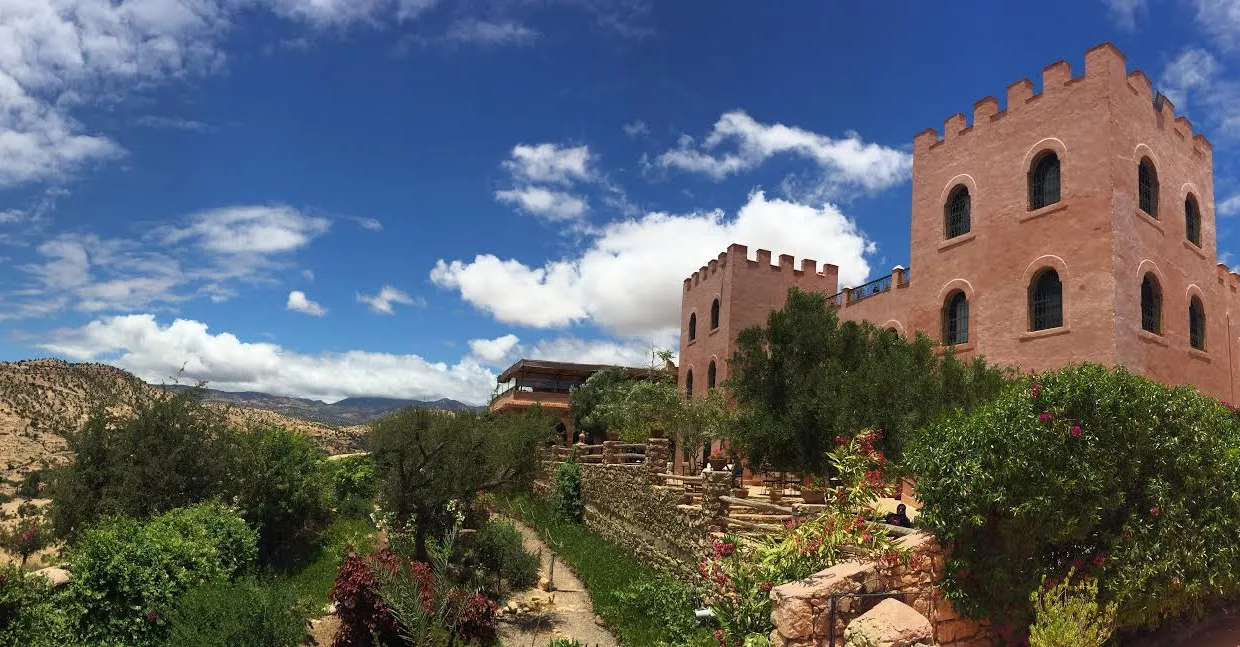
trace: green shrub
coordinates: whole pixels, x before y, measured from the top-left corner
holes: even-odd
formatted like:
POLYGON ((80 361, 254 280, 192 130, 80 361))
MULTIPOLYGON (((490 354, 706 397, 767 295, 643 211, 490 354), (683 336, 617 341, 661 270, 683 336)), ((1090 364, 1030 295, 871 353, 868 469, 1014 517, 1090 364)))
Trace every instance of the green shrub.
POLYGON ((191 645, 198 647, 293 647, 300 644, 306 635, 306 618, 297 611, 294 597, 284 588, 266 585, 249 577, 235 582, 223 581, 211 582, 192 589, 178 600, 176 606, 168 617, 170 632, 164 644, 168 647, 191 645))
POLYGON ((522 536, 512 524, 500 521, 490 521, 479 530, 475 538, 475 548, 479 561, 488 574, 505 579, 510 587, 515 590, 527 589, 537 584, 539 573, 539 556, 525 549, 522 536))
POLYGON ((698 628, 693 612, 696 605, 691 591, 678 581, 660 577, 643 577, 616 591, 612 597, 612 603, 625 609, 627 614, 637 617, 644 617, 650 626, 659 627, 661 631, 671 638, 670 643, 677 644, 693 635, 698 628))
POLYGON ((23 478, 17 490, 17 494, 22 497, 29 499, 34 499, 38 497, 43 476, 43 470, 34 470, 26 474, 23 478))
POLYGON ((76 460, 53 471, 50 490, 52 501, 51 516, 55 531, 71 541, 78 531, 93 521, 115 514, 144 519, 163 512, 207 500, 224 493, 224 484, 233 478, 234 452, 233 433, 222 413, 203 404, 200 390, 189 390, 171 397, 153 396, 136 404, 136 413, 125 419, 110 418, 105 411, 95 411, 81 430, 66 437, 76 460))
POLYGON ((554 638, 548 643, 548 647, 586 647, 584 644, 575 639, 563 638, 554 638))
POLYGON ((1114 628, 1116 613, 1115 603, 1103 605, 1098 604, 1098 586, 1095 580, 1080 580, 1073 582, 1075 571, 1071 570, 1060 583, 1043 581, 1043 587, 1031 594, 1035 618, 1034 623, 1030 628, 1030 647, 1101 647, 1109 641, 1114 628))
POLYGON ((303 556, 312 545, 314 539, 326 524, 330 514, 329 485, 325 455, 305 434, 281 428, 255 428, 239 434, 235 477, 228 487, 242 516, 258 533, 259 561, 265 564, 286 564, 303 556))
POLYGON ((257 554, 256 535, 234 510, 215 503, 206 503, 189 508, 174 510, 145 523, 125 516, 108 519, 83 530, 70 557, 69 570, 75 575, 68 586, 68 594, 81 608, 81 617, 77 619, 76 635, 86 641, 104 642, 115 641, 139 647, 158 644, 165 636, 169 624, 165 617, 180 594, 198 585, 231 577, 251 566, 257 554))
POLYGON ((358 455, 329 462, 334 502, 338 513, 348 515, 369 515, 373 510, 377 487, 375 476, 373 459, 368 455, 358 455))
POLYGON ((573 456, 567 461, 557 466, 554 493, 556 509, 561 518, 574 523, 581 523, 584 515, 584 503, 583 499, 580 467, 573 456))
POLYGON ((1098 580, 1102 601, 1118 601, 1118 628, 1125 629, 1157 624, 1164 619, 1194 613, 1236 595, 1240 564, 1240 498, 1219 489, 1240 481, 1240 428, 1231 410, 1189 388, 1171 388, 1118 369, 1086 364, 1038 375, 1006 389, 993 403, 926 427, 915 439, 907 464, 918 478, 917 492, 925 507, 918 521, 952 549, 943 585, 949 598, 965 613, 1026 628, 1030 623, 1029 596, 1044 575, 1061 576, 1073 566, 1098 580))
POLYGON ((0 567, 0 645, 31 647, 61 647, 72 643, 70 635, 65 605, 59 604, 47 580, 38 576, 24 576, 19 568, 12 566, 0 567))

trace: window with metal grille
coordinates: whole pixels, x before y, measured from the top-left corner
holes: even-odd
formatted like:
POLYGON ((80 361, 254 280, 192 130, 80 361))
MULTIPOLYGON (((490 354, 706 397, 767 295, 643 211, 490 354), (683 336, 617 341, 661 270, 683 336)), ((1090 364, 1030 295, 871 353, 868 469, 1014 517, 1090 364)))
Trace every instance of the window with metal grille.
POLYGON ((945 222, 946 238, 950 239, 968 233, 971 228, 971 199, 967 188, 962 186, 956 188, 951 194, 945 206, 945 222))
POLYGON ((713 389, 716 385, 716 363, 712 360, 708 366, 707 385, 709 389, 713 389))
POLYGON ((1038 158, 1029 176, 1029 192, 1030 210, 1035 210, 1056 203, 1060 200, 1060 163, 1056 154, 1051 151, 1038 158))
POLYGON ((1031 290, 1030 299, 1030 316, 1031 330, 1035 331, 1061 327, 1063 323, 1062 304, 1062 285, 1057 273, 1054 269, 1046 269, 1037 276, 1031 290))
POLYGON ((1146 274, 1141 285, 1141 313, 1143 330, 1157 334, 1161 334, 1161 289, 1157 281, 1152 274, 1146 274))
POLYGON ((1139 184, 1139 205, 1141 210, 1152 216, 1157 217, 1158 189, 1158 181, 1156 171, 1152 162, 1147 158, 1143 158, 1140 163, 1138 176, 1139 184))
POLYGON ((688 326, 688 337, 689 341, 694 341, 696 337, 696 314, 692 313, 689 319, 688 326))
POLYGON ((685 387, 686 396, 691 398, 693 395, 693 374, 692 369, 686 372, 685 387))
POLYGON ((947 345, 962 344, 968 342, 968 304, 967 299, 963 292, 958 291, 948 298, 943 315, 943 342, 947 345))
POLYGON ((720 303, 718 299, 716 299, 712 302, 710 317, 710 327, 712 330, 718 328, 720 315, 720 303))
POLYGON ((1201 220, 1200 215, 1195 198, 1190 194, 1185 201, 1186 237, 1188 241, 1200 247, 1201 245, 1201 220))
POLYGON ((1205 350, 1205 317, 1204 308, 1201 301, 1198 297, 1194 296, 1190 301, 1189 312, 1189 324, 1190 344, 1194 349, 1205 350))

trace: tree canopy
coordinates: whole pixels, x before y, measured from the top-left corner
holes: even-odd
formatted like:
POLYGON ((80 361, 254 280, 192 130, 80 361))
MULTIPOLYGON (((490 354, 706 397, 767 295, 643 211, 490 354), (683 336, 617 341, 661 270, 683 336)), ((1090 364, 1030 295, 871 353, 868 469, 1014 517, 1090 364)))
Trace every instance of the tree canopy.
POLYGON ((766 464, 777 470, 820 472, 825 466, 825 455, 837 437, 849 438, 865 428, 884 429, 885 451, 895 458, 912 432, 948 411, 970 407, 994 397, 1007 381, 1007 372, 987 365, 981 357, 963 363, 948 351, 940 354, 932 340, 921 333, 912 341, 867 322, 841 322, 823 294, 805 292, 792 288, 784 308, 770 313, 765 326, 744 329, 738 336, 735 352, 729 363, 730 378, 727 382, 740 408, 730 437, 747 455, 752 465, 766 464))

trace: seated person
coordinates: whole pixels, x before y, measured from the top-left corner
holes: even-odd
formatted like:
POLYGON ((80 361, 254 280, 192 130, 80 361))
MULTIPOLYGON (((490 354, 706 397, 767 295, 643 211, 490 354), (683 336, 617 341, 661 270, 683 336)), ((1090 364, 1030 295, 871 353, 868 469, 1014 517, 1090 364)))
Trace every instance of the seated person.
POLYGON ((912 522, 906 514, 906 505, 902 503, 897 506, 896 511, 887 515, 884 519, 884 523, 895 526, 910 528, 912 527, 912 522))

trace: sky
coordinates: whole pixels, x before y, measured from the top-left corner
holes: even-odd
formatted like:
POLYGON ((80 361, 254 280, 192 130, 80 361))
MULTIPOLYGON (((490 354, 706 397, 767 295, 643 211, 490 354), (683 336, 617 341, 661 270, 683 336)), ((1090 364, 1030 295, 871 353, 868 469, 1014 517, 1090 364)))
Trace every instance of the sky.
POLYGON ((838 265, 842 285, 856 285, 908 262, 912 135, 1004 89, 1062 57, 1080 73, 1087 48, 1114 42, 1213 143, 1220 257, 1228 263, 1236 251, 1240 190, 1240 0, 1125 0, 923 3, 545 0, 0 0, 0 361, 49 356, 114 364, 152 382, 205 380, 213 387, 335 400, 354 395, 486 402, 501 369, 520 358, 646 365, 654 347, 676 349, 681 281, 734 242, 838 265))

